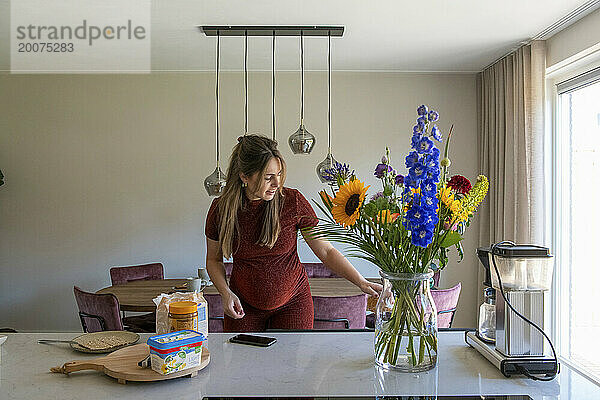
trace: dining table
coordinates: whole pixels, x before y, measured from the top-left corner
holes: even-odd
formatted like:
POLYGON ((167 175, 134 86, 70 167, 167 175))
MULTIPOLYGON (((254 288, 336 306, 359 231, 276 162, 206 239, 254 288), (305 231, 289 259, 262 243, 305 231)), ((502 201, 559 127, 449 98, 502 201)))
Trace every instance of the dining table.
MULTIPOLYGON (((96 294, 105 294, 110 293, 116 296, 119 302, 121 311, 144 312, 153 312, 157 309, 153 299, 163 293, 168 294, 180 291, 186 291, 184 285, 189 281, 186 279, 164 279, 162 280, 143 280, 131 281, 124 284, 111 286, 98 290, 96 294)), ((332 297, 357 295, 363 293, 359 288, 344 278, 308 278, 312 296, 332 297)), ((202 292, 205 294, 218 294, 217 289, 211 285, 204 288, 202 292)), ((368 279, 376 282, 381 281, 378 279, 368 279)))

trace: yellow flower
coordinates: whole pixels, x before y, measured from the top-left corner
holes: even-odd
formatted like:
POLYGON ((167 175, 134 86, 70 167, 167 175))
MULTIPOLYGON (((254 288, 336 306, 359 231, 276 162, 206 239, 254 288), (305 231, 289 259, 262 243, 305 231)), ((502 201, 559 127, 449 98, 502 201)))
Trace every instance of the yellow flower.
POLYGON ((376 221, 379 222, 388 223, 392 223, 401 215, 398 213, 391 213, 390 209, 386 209, 381 211, 375 216, 376 221))
POLYGON ((332 214, 335 221, 345 227, 351 226, 355 224, 360 214, 360 208, 364 200, 367 189, 371 186, 364 187, 363 183, 357 179, 356 179, 341 186, 332 202, 333 202, 332 214))
POLYGON ((440 199, 446 206, 449 209, 455 214, 457 213, 460 207, 460 200, 455 200, 454 198, 454 194, 452 194, 452 189, 448 187, 444 187, 440 189, 440 199))
POLYGON ((484 200, 489 188, 489 180, 483 175, 479 175, 475 184, 469 192, 460 202, 460 206, 456 213, 457 217, 458 217, 457 222, 467 221, 471 215, 475 212, 479 204, 484 200))

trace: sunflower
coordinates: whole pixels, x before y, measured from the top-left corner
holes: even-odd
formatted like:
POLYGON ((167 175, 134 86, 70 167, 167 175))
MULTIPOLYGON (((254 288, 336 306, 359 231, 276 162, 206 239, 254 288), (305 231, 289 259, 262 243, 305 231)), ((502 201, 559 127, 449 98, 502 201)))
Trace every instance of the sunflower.
POLYGON ((335 221, 345 227, 351 226, 355 223, 360 214, 360 208, 364 200, 367 189, 371 186, 364 187, 363 183, 357 179, 356 179, 341 186, 332 202, 333 202, 332 214, 335 221))

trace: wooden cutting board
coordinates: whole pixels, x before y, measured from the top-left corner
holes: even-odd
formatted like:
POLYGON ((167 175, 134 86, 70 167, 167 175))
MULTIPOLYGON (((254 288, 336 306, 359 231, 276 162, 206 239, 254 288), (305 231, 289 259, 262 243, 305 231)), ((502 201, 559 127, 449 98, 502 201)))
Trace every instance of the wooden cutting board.
POLYGON ((202 347, 201 361, 200 365, 192 368, 166 375, 159 374, 150 368, 141 368, 137 363, 143 360, 149 355, 149 348, 147 344, 142 343, 124 348, 113 352, 107 356, 93 359, 68 362, 61 367, 54 367, 49 370, 53 372, 68 374, 72 372, 84 370, 95 370, 100 371, 107 375, 117 379, 119 383, 124 384, 128 381, 158 381, 176 378, 184 376, 195 377, 199 371, 208 365, 210 358, 210 354, 206 347, 202 347))

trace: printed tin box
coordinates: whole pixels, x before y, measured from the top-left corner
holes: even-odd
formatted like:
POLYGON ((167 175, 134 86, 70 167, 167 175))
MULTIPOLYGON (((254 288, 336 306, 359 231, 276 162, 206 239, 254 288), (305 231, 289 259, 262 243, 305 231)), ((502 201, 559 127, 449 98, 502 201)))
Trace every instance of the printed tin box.
POLYGON ((183 330, 150 337, 147 341, 150 351, 151 366, 154 371, 164 375, 180 371, 196 366, 200 365, 203 341, 207 338, 202 334, 192 330, 183 330))

